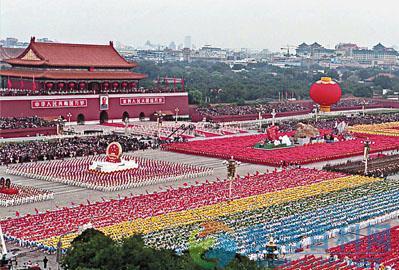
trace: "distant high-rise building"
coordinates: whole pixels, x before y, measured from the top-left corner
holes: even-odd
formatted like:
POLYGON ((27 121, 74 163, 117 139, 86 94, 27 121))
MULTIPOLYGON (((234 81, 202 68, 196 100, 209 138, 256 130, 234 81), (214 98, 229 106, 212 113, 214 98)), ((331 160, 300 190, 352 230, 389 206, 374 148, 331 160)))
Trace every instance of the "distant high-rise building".
POLYGON ((5 47, 15 47, 17 45, 18 39, 16 38, 7 37, 4 44, 5 47))
POLYGON ((174 41, 173 41, 169 44, 168 48, 172 50, 176 50, 176 45, 174 41))
POLYGON ((191 49, 191 44, 192 46, 191 41, 191 36, 185 36, 184 41, 184 48, 187 48, 191 49))

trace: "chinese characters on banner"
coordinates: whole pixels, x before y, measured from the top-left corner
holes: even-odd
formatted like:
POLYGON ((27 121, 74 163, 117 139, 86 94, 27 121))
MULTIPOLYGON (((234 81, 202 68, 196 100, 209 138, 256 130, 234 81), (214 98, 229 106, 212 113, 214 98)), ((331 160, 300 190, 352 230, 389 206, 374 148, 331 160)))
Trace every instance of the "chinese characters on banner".
POLYGON ((49 109, 54 108, 58 108, 79 107, 87 107, 87 99, 63 99, 61 100, 35 100, 31 101, 31 105, 32 109, 36 109, 49 108, 49 109))
POLYGON ((155 104, 164 104, 165 102, 165 97, 136 97, 132 98, 120 98, 120 105, 136 105, 155 104))

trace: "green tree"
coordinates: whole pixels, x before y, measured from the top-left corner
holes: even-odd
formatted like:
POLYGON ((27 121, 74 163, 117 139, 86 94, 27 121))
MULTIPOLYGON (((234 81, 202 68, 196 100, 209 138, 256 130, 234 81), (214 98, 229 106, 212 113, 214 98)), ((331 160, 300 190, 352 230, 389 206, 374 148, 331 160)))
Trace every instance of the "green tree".
MULTIPOLYGON (((145 245, 141 236, 137 235, 117 242, 106 236, 101 232, 91 229, 85 231, 72 242, 71 246, 67 251, 62 263, 63 268, 67 270, 204 270, 200 266, 195 263, 189 253, 185 253, 178 255, 170 250, 156 250, 145 245)), ((225 269, 232 270, 244 269, 251 270, 256 270, 260 269, 255 262, 250 261, 248 258, 237 255, 225 269)), ((216 266, 213 270, 219 270, 216 266)))
POLYGON ((189 103, 192 104, 201 104, 203 101, 203 95, 201 91, 197 90, 190 90, 188 91, 189 103))

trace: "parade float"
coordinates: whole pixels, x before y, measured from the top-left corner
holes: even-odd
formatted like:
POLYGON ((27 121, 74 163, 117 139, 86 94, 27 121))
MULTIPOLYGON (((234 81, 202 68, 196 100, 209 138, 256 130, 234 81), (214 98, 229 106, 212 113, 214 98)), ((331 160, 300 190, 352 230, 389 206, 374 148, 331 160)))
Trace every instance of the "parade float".
POLYGON ((94 161, 89 167, 89 171, 93 172, 112 173, 120 171, 131 170, 138 168, 138 164, 134 159, 128 160, 121 158, 122 152, 122 146, 117 142, 113 142, 108 145, 106 152, 106 161, 94 161))

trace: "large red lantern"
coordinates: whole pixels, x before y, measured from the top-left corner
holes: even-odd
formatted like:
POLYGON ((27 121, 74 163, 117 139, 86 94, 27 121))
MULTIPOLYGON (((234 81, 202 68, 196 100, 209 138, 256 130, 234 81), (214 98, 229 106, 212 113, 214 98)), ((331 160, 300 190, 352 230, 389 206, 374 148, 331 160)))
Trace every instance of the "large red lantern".
POLYGON ((50 89, 53 87, 53 83, 49 82, 47 82, 46 85, 47 88, 50 89))
POLYGON ((58 85, 58 86, 61 90, 64 86, 64 83, 63 82, 59 82, 58 85))
POLYGON ((315 82, 310 88, 310 96, 314 102, 320 105, 320 110, 324 112, 329 112, 332 105, 336 103, 340 100, 342 92, 340 87, 338 83, 334 81, 329 77, 322 77, 319 81, 315 82))
POLYGON ((79 84, 80 90, 83 90, 85 86, 85 82, 80 82, 79 84))
POLYGON ((108 82, 104 82, 103 85, 104 89, 108 89, 109 83, 108 82))
POLYGON ((118 82, 114 82, 113 85, 114 89, 116 89, 118 87, 119 83, 118 82))
POLYGON ((75 85, 75 83, 73 82, 69 82, 68 86, 69 86, 70 89, 73 89, 75 85))
POLYGON ((124 89, 127 87, 128 83, 126 82, 122 82, 121 87, 122 85, 123 90, 124 89))

